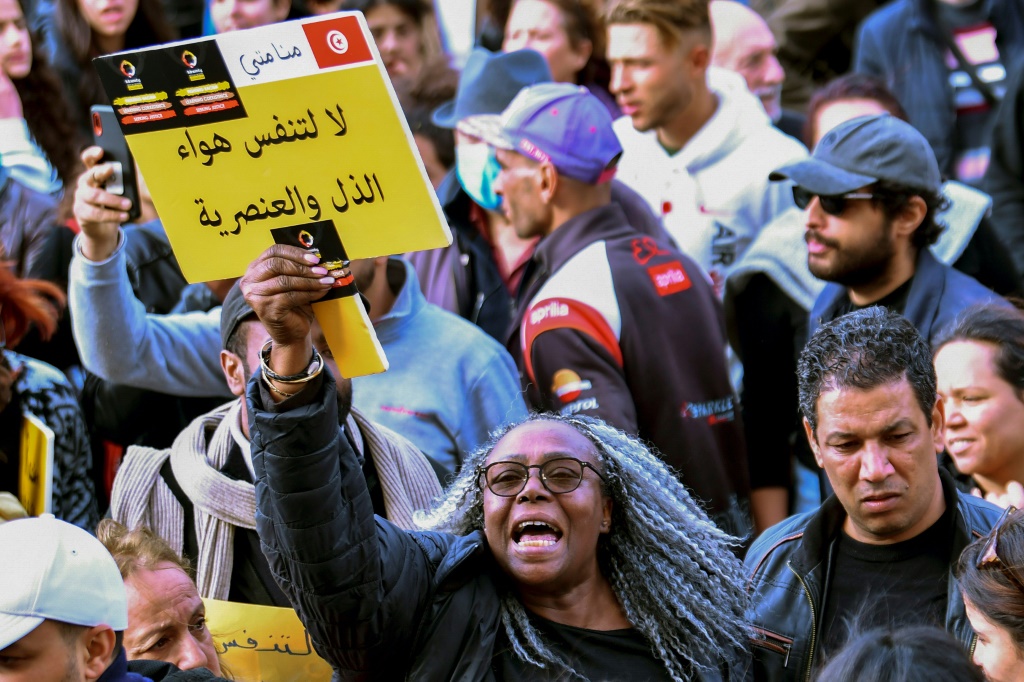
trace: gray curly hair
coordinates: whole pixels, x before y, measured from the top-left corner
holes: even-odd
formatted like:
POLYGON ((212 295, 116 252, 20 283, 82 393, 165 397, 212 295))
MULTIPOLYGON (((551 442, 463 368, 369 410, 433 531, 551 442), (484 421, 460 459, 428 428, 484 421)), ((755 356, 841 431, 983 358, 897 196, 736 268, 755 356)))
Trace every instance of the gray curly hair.
MULTIPOLYGON (((591 417, 534 414, 495 433, 488 444, 465 460, 456 479, 430 511, 418 513, 417 523, 423 527, 463 535, 483 528, 483 493, 479 481, 482 465, 499 440, 516 427, 533 421, 550 421, 569 425, 594 444, 606 480, 604 492, 613 499, 612 532, 599 541, 598 564, 619 600, 629 621, 650 643, 654 654, 662 661, 674 680, 689 680, 696 671, 738 666, 746 649, 747 635, 744 615, 746 604, 742 567, 733 550, 738 540, 718 529, 665 464, 643 442, 601 421, 591 417)), ((502 596, 501 619, 516 656, 523 661, 543 668, 554 666, 576 674, 542 638, 530 621, 520 599, 510 590, 502 596)))

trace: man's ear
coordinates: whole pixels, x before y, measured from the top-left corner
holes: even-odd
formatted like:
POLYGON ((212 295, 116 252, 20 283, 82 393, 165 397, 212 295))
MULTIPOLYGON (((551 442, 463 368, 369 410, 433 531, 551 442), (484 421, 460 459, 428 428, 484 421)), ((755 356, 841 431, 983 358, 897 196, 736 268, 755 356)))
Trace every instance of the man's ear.
POLYGON ((558 189, 560 179, 557 171, 551 162, 544 162, 540 165, 539 182, 539 190, 541 198, 544 204, 551 204, 558 189))
POLYGON ((935 453, 940 454, 945 450, 944 434, 945 424, 944 403, 941 397, 937 397, 932 413, 932 421, 931 430, 934 443, 935 453))
POLYGON ((820 453, 820 449, 813 430, 809 422, 805 416, 802 420, 806 436, 815 458, 816 462, 820 468, 824 468, 823 459, 820 453))
POLYGON ((698 72, 706 72, 711 63, 711 48, 708 42, 703 40, 698 40, 693 45, 689 53, 689 61, 693 69, 698 72))
POLYGON ((922 223, 927 213, 927 205, 922 197, 916 195, 909 198, 907 203, 892 220, 893 227, 896 234, 910 238, 922 223))
POLYGON ((116 634, 110 626, 104 625, 99 625, 87 629, 81 634, 77 644, 80 667, 85 679, 91 682, 100 678, 109 667, 119 652, 115 651, 116 641, 116 634))
POLYGON ((222 370, 229 388, 234 396, 241 396, 245 395, 246 385, 246 380, 243 361, 240 357, 226 350, 220 351, 220 359, 222 370))

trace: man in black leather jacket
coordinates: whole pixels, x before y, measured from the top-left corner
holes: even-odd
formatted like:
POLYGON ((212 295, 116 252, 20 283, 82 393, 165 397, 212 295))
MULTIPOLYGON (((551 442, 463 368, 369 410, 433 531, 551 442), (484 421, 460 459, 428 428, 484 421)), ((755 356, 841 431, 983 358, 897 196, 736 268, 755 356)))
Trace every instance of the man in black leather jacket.
POLYGON ((935 375, 927 345, 909 321, 894 313, 875 307, 848 314, 818 329, 799 359, 800 402, 807 436, 818 465, 824 469, 835 491, 817 511, 795 516, 769 529, 755 543, 744 561, 748 571, 755 680, 803 680, 845 641, 853 628, 924 623, 942 625, 969 650, 977 639, 965 615, 963 603, 953 572, 959 554, 970 541, 989 531, 1002 511, 987 502, 958 492, 951 479, 938 470, 936 455, 942 451, 943 406, 936 396, 935 375))

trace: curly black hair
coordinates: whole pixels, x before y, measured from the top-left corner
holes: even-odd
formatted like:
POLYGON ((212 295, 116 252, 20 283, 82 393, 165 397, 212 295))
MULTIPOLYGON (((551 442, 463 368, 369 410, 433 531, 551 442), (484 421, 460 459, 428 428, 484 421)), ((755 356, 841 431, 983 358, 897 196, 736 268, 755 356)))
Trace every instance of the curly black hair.
POLYGON ((801 353, 798 364, 799 401, 801 411, 815 433, 818 424, 817 401, 823 392, 843 388, 869 390, 905 379, 909 381, 929 426, 936 400, 936 379, 930 348, 912 323, 900 315, 879 306, 875 306, 847 314, 822 326, 814 333, 801 353))

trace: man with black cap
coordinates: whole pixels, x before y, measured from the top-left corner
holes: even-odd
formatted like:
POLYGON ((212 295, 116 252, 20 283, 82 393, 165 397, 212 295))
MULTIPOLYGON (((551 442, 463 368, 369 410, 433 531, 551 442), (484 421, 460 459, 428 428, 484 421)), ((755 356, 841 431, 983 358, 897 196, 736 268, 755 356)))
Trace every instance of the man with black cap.
POLYGON ((470 117, 461 125, 493 146, 500 171, 494 188, 502 198, 504 212, 520 239, 539 239, 518 293, 516 323, 506 343, 518 362, 529 402, 535 409, 594 416, 653 443, 690 489, 707 505, 709 515, 727 532, 744 538, 750 529, 744 443, 727 370, 722 311, 708 278, 695 262, 664 241, 641 234, 630 226, 621 208, 613 202, 610 183, 622 151, 606 107, 583 87, 562 83, 546 83, 523 89, 501 115, 470 117))
MULTIPOLYGON (((437 189, 437 194, 453 232, 453 242, 449 247, 410 254, 427 300, 474 322, 499 341, 504 341, 512 318, 514 294, 537 240, 518 238, 501 209, 501 200, 493 190, 499 167, 487 145, 459 123, 472 116, 501 113, 523 87, 552 81, 545 58, 533 50, 527 49, 506 53, 493 53, 477 47, 471 54, 461 75, 456 98, 434 110, 433 121, 437 126, 456 130, 456 165, 437 189)), ((613 186, 613 200, 623 206, 630 224, 643 233, 661 238, 667 237, 659 221, 640 196, 620 182, 613 186)))
POLYGON ((958 313, 971 304, 999 298, 972 278, 939 262, 927 247, 935 242, 943 227, 935 221, 935 214, 944 205, 939 167, 928 141, 912 126, 888 114, 855 118, 836 127, 820 140, 809 159, 781 168, 770 175, 771 180, 792 180, 795 203, 805 211, 808 267, 814 276, 829 282, 814 304, 810 319, 810 334, 821 325, 854 310, 877 304, 901 313, 911 321, 928 342, 958 313))
MULTIPOLYGON (((256 534, 256 507, 255 474, 250 453, 248 415, 244 405, 245 384, 261 366, 261 351, 271 338, 235 284, 227 295, 220 316, 222 350, 220 354, 221 369, 230 391, 239 398, 196 419, 177 439, 170 450, 130 447, 114 482, 111 503, 111 517, 131 528, 147 525, 196 566, 196 584, 202 597, 265 605, 290 606, 289 601, 275 581, 256 534)), ((352 381, 342 378, 329 352, 321 329, 314 327, 317 348, 337 379, 338 405, 344 433, 361 457, 375 512, 404 528, 413 528, 412 512, 426 507, 441 490, 436 469, 408 440, 371 422, 352 407, 352 381)))

